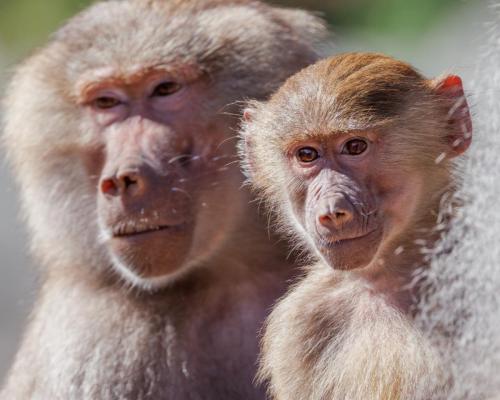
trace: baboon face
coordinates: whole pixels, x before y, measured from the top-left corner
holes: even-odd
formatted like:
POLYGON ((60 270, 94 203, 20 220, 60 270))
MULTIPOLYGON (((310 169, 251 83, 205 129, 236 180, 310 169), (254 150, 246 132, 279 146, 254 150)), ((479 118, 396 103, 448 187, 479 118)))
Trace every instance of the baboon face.
POLYGON ((286 151, 286 157, 291 180, 301 180, 300 189, 287 192, 289 200, 293 207, 293 214, 307 234, 318 254, 336 269, 349 269, 367 266, 375 257, 383 242, 403 229, 415 213, 421 186, 418 174, 406 174, 386 168, 383 162, 389 155, 384 153, 384 140, 388 137, 372 131, 361 131, 346 133, 332 133, 317 140, 299 141, 286 151))
POLYGON ((193 72, 180 69, 176 71, 159 71, 121 80, 113 72, 109 78, 86 84, 81 93, 81 103, 87 128, 101 145, 96 154, 90 154, 86 162, 90 176, 97 176, 97 214, 104 242, 114 262, 124 273, 148 279, 157 279, 177 272, 193 254, 192 250, 196 236, 213 229, 214 234, 206 238, 204 245, 199 246, 195 254, 201 256, 205 250, 204 246, 212 247, 217 239, 216 231, 225 232, 225 218, 210 218, 210 212, 214 211, 223 196, 227 183, 238 177, 225 167, 234 151, 224 141, 228 134, 227 121, 220 115, 207 118, 199 100, 210 93, 203 80, 193 72))
POLYGON ((325 60, 307 68, 292 77, 265 103, 252 103, 245 113, 242 148, 247 173, 252 183, 277 212, 286 230, 303 241, 321 258, 337 270, 365 267, 376 260, 382 261, 395 237, 428 216, 428 205, 439 200, 449 181, 450 159, 464 152, 470 144, 472 126, 460 79, 454 76, 428 81, 407 64, 378 54, 351 53, 325 60))

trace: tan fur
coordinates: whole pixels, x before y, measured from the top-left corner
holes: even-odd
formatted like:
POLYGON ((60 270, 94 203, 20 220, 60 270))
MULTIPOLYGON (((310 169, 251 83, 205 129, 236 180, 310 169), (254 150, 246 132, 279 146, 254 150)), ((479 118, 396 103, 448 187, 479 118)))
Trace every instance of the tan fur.
MULTIPOLYGON (((263 389, 253 383, 258 348, 256 334, 273 301, 283 293, 288 278, 293 274, 290 263, 284 260, 284 251, 266 232, 246 190, 241 190, 242 176, 234 161, 234 134, 242 100, 249 98, 263 99, 293 73, 317 59, 314 45, 325 32, 320 20, 302 11, 276 8, 251 0, 206 1, 113 0, 95 4, 75 17, 52 36, 50 42, 19 67, 10 84, 5 101, 4 144, 21 190, 23 212, 31 233, 33 254, 41 269, 41 289, 19 353, 0 396, 1 400, 94 399, 158 399, 264 399, 263 389), (84 101, 93 82, 129 83, 143 78, 153 70, 196 80, 188 114, 163 130, 174 138, 165 148, 180 149, 183 141, 173 136, 184 129, 197 146, 193 155, 205 163, 186 179, 194 189, 175 194, 184 197, 182 203, 194 202, 192 219, 197 221, 178 275, 147 283, 123 274, 105 244, 96 206, 103 165, 117 149, 106 149, 107 138, 95 133, 91 107, 84 101)), ((165 241, 162 258, 178 251, 165 241)), ((145 118, 140 122, 161 128, 145 118)), ((170 199, 154 199, 159 205, 170 199)))
POLYGON ((368 283, 346 279, 338 282, 326 266, 317 265, 300 284, 283 299, 273 311, 267 324, 263 341, 260 377, 264 380, 270 379, 270 392, 278 399, 362 399, 373 400, 426 399, 431 398, 435 374, 441 374, 435 352, 425 338, 413 328, 405 316, 387 302, 384 297, 373 292, 368 283))
POLYGON ((241 148, 245 168, 250 181, 277 216, 280 230, 292 237, 315 261, 306 274, 277 305, 268 320, 263 337, 260 379, 268 382, 273 398, 283 400, 417 400, 442 399, 447 382, 446 371, 441 365, 436 350, 412 322, 420 288, 413 285, 415 272, 426 263, 421 247, 431 247, 438 236, 435 230, 442 195, 452 190, 455 184, 453 157, 466 149, 470 140, 470 115, 457 77, 427 80, 407 64, 379 54, 351 53, 330 58, 305 69, 288 80, 268 102, 251 104, 245 115, 241 148), (339 194, 353 204, 354 228, 344 235, 347 226, 340 224, 326 234, 312 217, 321 200, 329 204, 330 215, 338 213, 333 198, 339 194), (357 159, 340 152, 339 144, 361 136, 369 146, 366 154, 357 159), (298 163, 294 149, 305 147, 318 149, 319 158, 306 166, 298 163), (329 253, 321 247, 318 235, 332 236, 338 252, 351 252, 344 256, 329 253), (367 242, 364 238, 368 226, 376 226, 374 232, 382 232, 381 237, 367 242), (361 264, 348 265, 366 252, 373 255, 361 264), (348 266, 334 264, 336 259, 344 260, 348 266), (344 244, 353 240, 359 245, 344 244), (463 106, 458 114, 456 104, 463 106))

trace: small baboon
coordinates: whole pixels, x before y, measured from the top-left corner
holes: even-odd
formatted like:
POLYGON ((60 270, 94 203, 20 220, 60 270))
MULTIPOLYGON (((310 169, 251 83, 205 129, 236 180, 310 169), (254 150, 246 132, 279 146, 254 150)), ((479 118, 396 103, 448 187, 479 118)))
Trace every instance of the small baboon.
POLYGON ((253 382, 257 367, 258 342, 257 333, 272 303, 285 292, 286 282, 293 274, 291 262, 285 261, 286 249, 269 236, 246 190, 240 189, 244 178, 237 164, 235 138, 243 99, 264 99, 292 74, 318 59, 315 48, 325 31, 322 22, 304 11, 276 8, 252 0, 112 0, 93 5, 62 27, 47 45, 18 68, 5 99, 5 144, 11 166, 20 185, 24 215, 30 229, 33 254, 41 268, 41 288, 21 347, 0 398, 4 400, 93 399, 105 400, 264 399, 264 390, 253 382))
POLYGON ((251 102, 245 113, 241 147, 246 171, 253 185, 277 215, 280 227, 306 249, 317 262, 308 268, 306 274, 277 305, 266 324, 260 377, 268 381, 272 395, 278 400, 430 400, 446 386, 446 376, 433 347, 413 323, 419 287, 412 284, 416 270, 425 266, 422 243, 429 247, 437 238, 436 223, 443 194, 452 192, 457 184, 454 158, 464 152, 471 142, 471 120, 460 78, 452 75, 428 81, 407 64, 379 54, 351 53, 327 59, 305 69, 289 79, 268 102, 251 102))

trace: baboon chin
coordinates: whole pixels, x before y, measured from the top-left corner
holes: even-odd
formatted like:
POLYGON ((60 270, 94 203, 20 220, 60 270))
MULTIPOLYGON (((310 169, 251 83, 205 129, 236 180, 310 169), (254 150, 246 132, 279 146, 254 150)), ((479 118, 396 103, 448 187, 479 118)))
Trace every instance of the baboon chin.
POLYGON ((379 228, 362 234, 359 236, 333 241, 328 237, 323 237, 316 239, 314 247, 320 258, 333 268, 340 270, 349 270, 368 267, 375 259, 383 237, 383 230, 379 228), (363 248, 363 252, 358 250, 363 248))
POLYGON ((289 79, 267 102, 252 102, 244 113, 241 149, 245 170, 250 182, 277 217, 279 226, 317 260, 305 275, 277 305, 268 320, 262 344, 261 379, 268 382, 271 394, 278 400, 370 399, 375 400, 407 399, 424 400, 445 398, 449 381, 436 350, 414 324, 416 302, 421 294, 414 282, 416 270, 427 267, 421 242, 430 248, 440 235, 436 227, 443 196, 459 184, 454 171, 456 157, 466 151, 471 142, 472 124, 460 77, 451 75, 429 81, 409 65, 380 54, 350 53, 327 59, 305 69, 289 79))

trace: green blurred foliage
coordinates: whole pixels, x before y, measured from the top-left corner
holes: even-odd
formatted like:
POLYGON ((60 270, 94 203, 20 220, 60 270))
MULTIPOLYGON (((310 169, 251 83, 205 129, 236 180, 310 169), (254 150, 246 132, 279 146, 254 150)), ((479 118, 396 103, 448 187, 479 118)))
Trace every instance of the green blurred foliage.
POLYGON ((25 53, 35 46, 39 45, 45 42, 49 34, 53 31, 67 18, 88 5, 91 1, 81 0, 0 0, 0 43, 12 54, 17 55, 25 53))
POLYGON ((376 33, 402 35, 407 39, 418 37, 420 33, 435 24, 449 12, 453 12, 464 4, 464 0, 276 0, 277 4, 305 7, 311 10, 322 10, 335 30, 360 31, 368 34, 376 33))
MULTIPOLYGON (((434 24, 448 12, 453 12, 455 8, 460 7, 465 0, 271 0, 271 2, 282 5, 302 7, 322 12, 336 31, 356 31, 366 34, 380 33, 397 35, 406 39, 418 38, 420 34, 434 24)), ((45 42, 49 34, 56 29, 67 18, 90 4, 92 0, 0 0, 0 44, 14 57, 23 55, 32 48, 45 42)))

